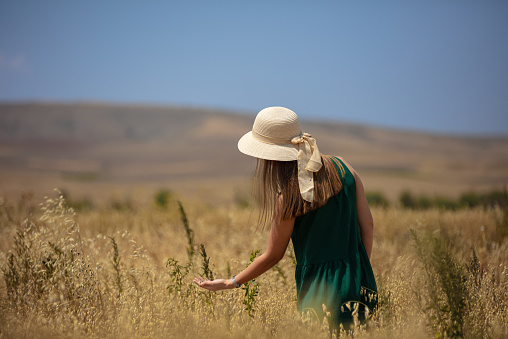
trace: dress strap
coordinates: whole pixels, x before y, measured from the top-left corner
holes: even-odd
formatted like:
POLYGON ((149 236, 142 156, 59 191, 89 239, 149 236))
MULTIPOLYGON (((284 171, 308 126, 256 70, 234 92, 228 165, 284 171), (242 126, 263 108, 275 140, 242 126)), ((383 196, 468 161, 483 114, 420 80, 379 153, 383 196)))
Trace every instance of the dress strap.
POLYGON ((330 158, 334 164, 337 170, 340 174, 341 179, 344 179, 346 176, 346 171, 345 171, 343 163, 337 157, 333 156, 334 157, 330 157, 330 158))

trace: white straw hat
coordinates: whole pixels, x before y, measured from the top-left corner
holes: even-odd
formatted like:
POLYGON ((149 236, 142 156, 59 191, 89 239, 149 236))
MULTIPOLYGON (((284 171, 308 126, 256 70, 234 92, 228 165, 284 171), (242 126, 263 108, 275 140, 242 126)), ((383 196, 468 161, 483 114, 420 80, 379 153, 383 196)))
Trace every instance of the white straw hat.
POLYGON ((298 145, 290 143, 292 138, 302 135, 297 115, 292 111, 283 107, 269 107, 260 111, 255 119, 252 130, 244 135, 238 142, 238 148, 243 153, 255 157, 268 160, 291 161, 297 159, 298 149, 298 145))
POLYGON ((291 161, 298 160, 298 172, 300 191, 304 200, 312 202, 314 194, 313 173, 319 171, 322 165, 320 154, 315 140, 309 133, 302 133, 297 115, 292 111, 283 107, 269 107, 260 111, 256 117, 251 131, 247 133, 239 140, 238 145, 239 150, 243 153, 254 157, 268 160, 287 161, 291 161))

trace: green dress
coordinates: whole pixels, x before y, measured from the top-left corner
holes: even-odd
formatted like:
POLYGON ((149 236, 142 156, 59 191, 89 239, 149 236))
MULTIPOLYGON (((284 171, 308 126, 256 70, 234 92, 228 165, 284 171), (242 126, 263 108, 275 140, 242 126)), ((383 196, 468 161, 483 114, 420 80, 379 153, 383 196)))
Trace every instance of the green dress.
POLYGON ((358 318, 361 322, 374 310, 377 304, 377 288, 371 265, 361 238, 357 216, 356 201, 356 185, 354 176, 343 162, 338 159, 343 168, 339 168, 338 163, 334 163, 341 176, 343 187, 338 194, 330 198, 326 204, 315 210, 296 218, 293 232, 291 237, 297 262, 295 274, 297 293, 297 307, 300 312, 315 317, 321 321, 324 315, 323 303, 330 314, 331 324, 337 328, 342 323, 346 328, 353 322, 353 313, 358 312, 358 318))

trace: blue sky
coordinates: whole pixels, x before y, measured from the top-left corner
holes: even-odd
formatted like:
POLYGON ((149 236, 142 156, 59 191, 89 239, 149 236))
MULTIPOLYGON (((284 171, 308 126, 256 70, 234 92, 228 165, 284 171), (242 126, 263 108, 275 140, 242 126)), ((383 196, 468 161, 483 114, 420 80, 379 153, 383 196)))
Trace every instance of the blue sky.
POLYGON ((185 105, 255 113, 264 107, 278 105, 291 108, 303 119, 332 119, 398 128, 449 133, 508 134, 508 1, 254 1, 34 1, 0 0, 0 101, 42 100, 47 101, 96 101, 166 105, 185 105))

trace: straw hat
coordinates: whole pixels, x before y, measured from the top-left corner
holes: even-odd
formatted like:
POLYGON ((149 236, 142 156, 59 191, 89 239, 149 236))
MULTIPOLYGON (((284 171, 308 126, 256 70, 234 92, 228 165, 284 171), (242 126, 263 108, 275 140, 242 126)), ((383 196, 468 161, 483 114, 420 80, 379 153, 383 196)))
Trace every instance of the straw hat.
POLYGON ((239 140, 238 145, 239 150, 243 153, 254 157, 268 160, 287 161, 298 160, 298 171, 300 190, 303 199, 312 203, 314 194, 313 173, 319 171, 322 165, 320 154, 315 140, 309 133, 302 133, 297 115, 292 111, 283 107, 269 107, 260 111, 256 117, 251 131, 247 133, 239 140))

